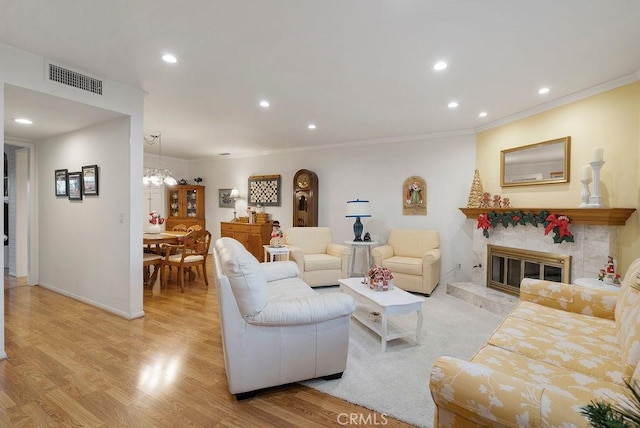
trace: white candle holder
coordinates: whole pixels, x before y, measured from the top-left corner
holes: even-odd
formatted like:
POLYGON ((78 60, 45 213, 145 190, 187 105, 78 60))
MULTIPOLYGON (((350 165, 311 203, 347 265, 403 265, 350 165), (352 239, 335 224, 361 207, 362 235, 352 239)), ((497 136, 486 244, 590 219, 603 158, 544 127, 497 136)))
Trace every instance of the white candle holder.
POLYGON ((589 202, 590 194, 589 185, 592 181, 592 179, 590 178, 584 178, 580 181, 583 185, 583 187, 581 195, 581 199, 582 203, 579 206, 579 208, 584 208, 589 207, 589 202))
POLYGON ((599 193, 600 175, 600 171, 605 162, 606 161, 591 161, 590 164, 593 171, 593 184, 594 182, 593 190, 593 194, 588 198, 589 202, 587 207, 592 208, 601 208, 602 206, 601 198, 599 193))

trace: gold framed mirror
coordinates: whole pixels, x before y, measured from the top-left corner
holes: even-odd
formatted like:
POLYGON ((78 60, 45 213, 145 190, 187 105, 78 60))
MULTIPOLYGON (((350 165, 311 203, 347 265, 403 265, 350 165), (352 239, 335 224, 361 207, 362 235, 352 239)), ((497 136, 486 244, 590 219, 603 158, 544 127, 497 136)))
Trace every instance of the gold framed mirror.
POLYGON ((539 143, 503 150, 501 152, 500 170, 502 187, 521 186, 525 185, 566 183, 570 182, 570 146, 571 136, 560 138, 539 143))

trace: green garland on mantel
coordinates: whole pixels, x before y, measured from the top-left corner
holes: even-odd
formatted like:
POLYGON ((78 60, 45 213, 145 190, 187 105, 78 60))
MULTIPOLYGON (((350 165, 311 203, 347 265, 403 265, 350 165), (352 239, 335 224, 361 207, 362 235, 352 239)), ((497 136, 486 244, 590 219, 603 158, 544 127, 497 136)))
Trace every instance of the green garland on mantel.
POLYGON ((569 242, 574 242, 573 236, 568 229, 568 225, 570 221, 567 216, 558 216, 543 210, 538 212, 537 214, 530 211, 523 213, 516 209, 515 211, 499 212, 490 211, 478 216, 477 229, 483 229, 483 234, 487 239, 489 236, 489 228, 495 228, 500 224, 504 227, 530 224, 536 227, 540 224, 544 226, 546 236, 550 231, 554 233, 553 239, 554 243, 569 242))

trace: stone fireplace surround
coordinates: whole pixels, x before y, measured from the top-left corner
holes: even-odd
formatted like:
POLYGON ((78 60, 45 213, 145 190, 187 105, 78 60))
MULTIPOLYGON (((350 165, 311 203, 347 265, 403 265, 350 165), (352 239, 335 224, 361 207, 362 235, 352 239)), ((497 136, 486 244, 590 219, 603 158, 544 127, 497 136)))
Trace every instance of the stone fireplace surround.
POLYGON ((478 209, 460 208, 473 223, 473 265, 472 282, 486 287, 487 267, 487 244, 551 253, 571 255, 571 280, 586 277, 597 277, 599 270, 605 266, 609 254, 617 260, 619 255, 618 235, 620 227, 635 210, 631 209, 552 209, 548 208, 528 209, 521 208, 503 209, 478 209), (551 233, 545 237, 543 226, 521 225, 505 228, 501 226, 489 229, 489 238, 484 237, 481 229, 476 229, 477 215, 491 211, 514 211, 519 210, 523 212, 544 210, 557 215, 566 215, 570 218, 569 229, 574 237, 574 242, 565 242, 555 244, 551 233))

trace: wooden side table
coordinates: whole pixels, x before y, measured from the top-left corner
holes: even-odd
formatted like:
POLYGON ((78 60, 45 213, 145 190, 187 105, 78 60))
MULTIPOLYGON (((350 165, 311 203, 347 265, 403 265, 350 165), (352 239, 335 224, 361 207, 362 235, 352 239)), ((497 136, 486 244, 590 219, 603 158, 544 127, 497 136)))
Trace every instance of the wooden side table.
POLYGON ((378 243, 375 241, 344 241, 346 245, 351 245, 351 253, 350 255, 347 273, 347 277, 354 277, 354 267, 356 254, 358 249, 365 251, 366 259, 366 265, 365 272, 356 276, 363 276, 372 264, 373 259, 371 250, 373 246, 378 243))

